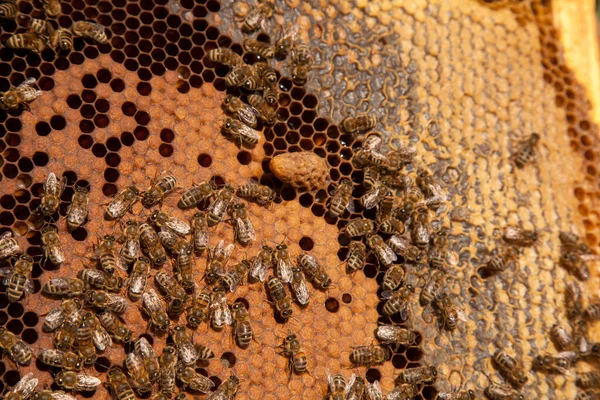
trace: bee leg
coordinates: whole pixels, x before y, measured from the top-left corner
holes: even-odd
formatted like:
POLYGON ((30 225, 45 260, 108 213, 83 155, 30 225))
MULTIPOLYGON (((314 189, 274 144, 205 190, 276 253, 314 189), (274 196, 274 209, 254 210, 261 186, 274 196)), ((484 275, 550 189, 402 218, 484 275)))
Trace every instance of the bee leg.
POLYGON ((31 108, 29 104, 25 102, 23 102, 22 105, 22 107, 24 110, 29 112, 32 113, 31 108))

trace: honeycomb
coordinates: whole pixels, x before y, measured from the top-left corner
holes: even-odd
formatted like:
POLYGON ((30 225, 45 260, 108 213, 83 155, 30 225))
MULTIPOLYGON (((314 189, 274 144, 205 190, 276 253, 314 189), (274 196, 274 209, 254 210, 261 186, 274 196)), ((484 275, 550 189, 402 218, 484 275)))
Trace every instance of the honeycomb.
MULTIPOLYGON (((280 198, 271 209, 248 205, 259 238, 252 247, 235 253, 233 262, 255 253, 263 242, 288 242, 291 252, 310 251, 326 265, 335 285, 327 292, 312 290, 311 304, 286 325, 276 321, 261 287, 243 286, 229 299, 246 298, 258 343, 240 351, 226 336, 201 325, 193 337, 209 344, 217 356, 205 370, 217 385, 233 370, 243 381, 237 399, 318 399, 325 394, 327 372, 364 373, 369 381, 380 380, 385 393, 393 388, 397 370, 434 363, 440 372, 436 385, 424 387, 417 398, 434 399, 438 392, 470 387, 480 395, 490 374, 489 357, 499 344, 529 367, 535 354, 553 348, 547 333, 551 325, 566 321, 563 302, 566 272, 555 264, 559 254, 558 230, 575 230, 596 250, 599 246, 598 131, 590 119, 587 97, 564 61, 557 30, 553 27, 551 5, 544 1, 383 0, 275 1, 277 12, 257 38, 273 42, 279 30, 296 23, 301 39, 315 49, 315 67, 305 87, 293 84, 287 63, 278 61, 280 95, 277 123, 264 129, 263 138, 254 149, 240 148, 220 135, 227 68, 205 61, 205 53, 217 47, 229 47, 252 63, 255 57, 242 51, 243 38, 233 14, 234 1, 198 0, 166 1, 74 0, 62 2, 62 15, 55 20, 59 27, 69 27, 73 21, 93 20, 107 27, 109 45, 77 38, 71 52, 46 49, 38 54, 0 47, 0 92, 33 76, 44 94, 31 104, 31 112, 0 112, 1 231, 11 230, 27 253, 36 257, 33 294, 12 305, 0 296, 0 323, 37 350, 52 347, 51 336, 41 332, 42 316, 59 303, 42 297, 40 287, 52 277, 75 275, 88 261, 97 236, 121 229, 102 220, 103 207, 111 196, 130 184, 146 189, 153 177, 167 172, 176 176, 185 188, 201 180, 238 185, 253 177, 276 190, 280 198), (343 117, 364 112, 373 113, 391 148, 409 142, 416 147, 419 160, 439 177, 448 193, 448 216, 441 212, 433 224, 450 228, 452 249, 458 253, 458 267, 452 271, 467 318, 457 333, 440 332, 429 310, 416 306, 410 327, 420 332, 415 346, 396 349, 391 361, 370 369, 352 368, 348 357, 353 346, 371 345, 376 324, 390 320, 378 314, 378 281, 382 276, 372 260, 362 272, 347 276, 341 266, 349 244, 340 231, 350 218, 330 219, 325 212, 332 188, 311 192, 282 184, 268 169, 271 158, 285 152, 311 151, 327 160, 332 184, 346 177, 360 183, 363 172, 354 169, 350 160, 361 141, 340 132, 338 124, 343 117), (66 263, 58 269, 42 257, 39 223, 30 217, 38 206, 43 183, 49 171, 66 178, 68 186, 62 196, 60 215, 64 217, 75 186, 91 186, 89 223, 69 234, 59 221, 61 242, 69 251, 66 263), (515 223, 540 232, 539 244, 525 250, 518 263, 525 275, 510 271, 492 278, 481 277, 479 268, 498 243, 502 227, 515 223), (286 360, 275 352, 289 328, 297 332, 309 358, 309 374, 287 380, 286 360), (535 165, 514 172, 509 159, 517 141, 531 132, 541 132, 542 143, 535 165)), ((526 398, 575 398, 575 376, 531 374, 525 390, 526 398)), ((6 356, 0 366, 2 388, 12 387, 26 372, 37 372, 41 386, 52 384, 51 371, 38 362, 18 370, 6 356)), ((25 30, 30 18, 45 18, 39 3, 20 1, 17 21, 3 21, 0 41, 25 30)), ((108 367, 122 363, 123 347, 116 346, 100 356, 94 368, 85 371, 104 379, 108 367)), ((149 333, 136 307, 130 307, 124 318, 136 337, 149 333)), ((600 275, 596 269, 587 284, 588 294, 599 287, 600 275)), ((219 236, 231 237, 230 229, 220 224, 211 240, 214 246, 219 236)), ((108 398, 102 385, 95 393, 81 393, 83 397, 108 398)), ((165 345, 165 337, 152 339, 157 351, 165 345)), ((166 209, 176 210, 174 198, 168 198, 166 209)))

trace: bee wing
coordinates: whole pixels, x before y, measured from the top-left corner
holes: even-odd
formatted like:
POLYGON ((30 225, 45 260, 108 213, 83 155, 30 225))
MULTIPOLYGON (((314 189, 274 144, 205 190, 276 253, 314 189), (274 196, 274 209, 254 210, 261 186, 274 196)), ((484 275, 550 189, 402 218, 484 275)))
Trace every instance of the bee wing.
POLYGON ((232 325, 233 321, 233 317, 230 308, 225 304, 223 307, 224 320, 227 325, 232 325))
MULTIPOLYGON (((57 329, 64 321, 66 317, 65 313, 60 307, 56 307, 49 312, 46 316, 44 323, 44 327, 48 326, 52 327, 56 326, 57 327, 48 331, 51 331, 57 329)), ((46 332, 49 330, 44 328, 44 332, 46 332)))
POLYGON ((248 235, 252 240, 256 240, 256 237, 255 230, 252 223, 249 218, 244 221, 243 220, 243 225, 245 228, 248 235))
POLYGON ((380 259, 381 260, 386 264, 390 264, 397 260, 397 256, 390 247, 385 244, 376 249, 380 259))
POLYGON ((235 247, 235 245, 233 244, 228 244, 223 250, 223 252, 225 260, 228 260, 232 253, 235 247))
POLYGON ((121 251, 121 252, 125 251, 126 253, 127 254, 135 258, 139 255, 140 251, 140 247, 141 247, 139 239, 135 239, 131 240, 128 240, 123 247, 121 251))
POLYGON ((185 222, 181 220, 175 218, 171 218, 166 222, 166 227, 170 229, 176 233, 182 236, 185 236, 191 233, 191 227, 185 222))
POLYGON ((352 374, 346 386, 345 391, 345 396, 347 397, 351 389, 355 382, 357 377, 356 374, 352 374))
POLYGON ((377 188, 373 188, 367 192, 361 197, 361 201, 363 205, 366 209, 371 209, 375 207, 378 203, 379 201, 378 193, 377 195, 378 190, 377 188))
POLYGON ((0 240, 4 240, 12 237, 12 233, 11 231, 7 231, 1 234, 0 235, 0 240))
POLYGON ((580 258, 581 260, 587 262, 599 261, 600 260, 600 256, 595 254, 584 254, 580 256, 580 258))
POLYGON ((7 284, 9 279, 10 279, 12 269, 9 267, 2 267, 4 268, 0 268, 0 275, 6 277, 6 279, 4 279, 4 285, 6 285, 7 284))
POLYGON ((27 87, 33 85, 36 81, 36 79, 32 77, 27 79, 20 84, 19 87, 27 87))
POLYGON ((377 380, 367 386, 367 398, 370 400, 381 400, 383 399, 383 395, 382 390, 380 384, 378 380, 377 380))
POLYGON ((97 325, 93 332, 92 337, 93 342, 96 348, 100 351, 104 351, 108 346, 108 348, 112 347, 112 340, 110 336, 104 328, 103 326, 97 325))
POLYGON ((257 140, 260 140, 261 137, 258 131, 245 125, 244 124, 241 128, 240 132, 243 136, 257 140))
POLYGON ((68 394, 63 391, 55 391, 50 394, 50 395, 53 399, 58 400, 77 400, 76 397, 74 397, 68 394))
POLYGON ((38 379, 34 377, 33 373, 28 373, 22 377, 20 381, 14 386, 11 392, 16 393, 21 393, 22 399, 27 399, 32 394, 36 387, 38 383, 38 379))
POLYGON ((285 258, 280 258, 277 262, 278 274, 281 281, 285 283, 289 283, 292 282, 293 274, 293 267, 289 261, 285 258))
POLYGON ((256 259, 254 263, 253 263, 249 273, 251 277, 255 280, 260 280, 258 281, 264 282, 265 281, 269 266, 265 263, 263 261, 260 257, 256 257, 256 259))
POLYGON ((87 390, 91 388, 95 388, 101 384, 101 382, 98 378, 88 374, 78 374, 77 377, 77 382, 76 387, 83 388, 87 390))
POLYGON ((376 331, 376 335, 377 339, 384 341, 393 341, 395 338, 395 333, 394 326, 387 325, 383 325, 378 327, 376 331))
POLYGON ((404 320, 408 319, 409 313, 409 309, 407 304, 404 304, 400 309, 398 313, 402 320, 404 320))
POLYGON ((504 230, 504 236, 506 239, 513 240, 517 240, 521 238, 522 234, 521 235, 522 230, 520 228, 512 226, 506 226, 504 230))
POLYGON ((301 305, 308 305, 310 298, 310 294, 305 280, 299 279, 294 279, 291 284, 291 286, 298 301, 301 305))
POLYGON ((386 290, 381 293, 381 298, 384 299, 389 299, 394 296, 394 292, 390 290, 386 290))
POLYGON ((27 279, 25 283, 24 288, 26 293, 30 294, 34 293, 35 288, 34 287, 33 281, 31 279, 27 279))
POLYGON ((147 359, 152 359, 156 357, 156 354, 152 346, 145 337, 141 337, 138 341, 139 354, 142 358, 147 359))
POLYGON ((160 298, 157 293, 154 289, 150 289, 142 294, 142 305, 148 313, 152 314, 157 312, 161 310, 161 302, 160 298))

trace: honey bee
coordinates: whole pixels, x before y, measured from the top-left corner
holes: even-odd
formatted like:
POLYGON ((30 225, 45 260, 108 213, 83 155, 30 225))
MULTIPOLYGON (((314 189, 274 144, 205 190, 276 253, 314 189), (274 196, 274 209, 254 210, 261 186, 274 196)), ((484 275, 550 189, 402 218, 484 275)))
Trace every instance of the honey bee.
POLYGON ((270 295, 274 303, 276 309, 282 318, 287 319, 292 316, 292 312, 291 303, 287 295, 285 288, 280 280, 270 275, 267 282, 267 287, 270 295))
POLYGON ((386 347, 375 345, 369 346, 363 346, 355 347, 350 354, 350 362, 356 365, 361 366, 367 366, 369 369, 371 366, 383 364, 386 361, 391 357, 391 351, 386 347))
POLYGON ((246 52, 254 54, 264 58, 269 59, 274 57, 275 47, 271 44, 259 41, 255 39, 250 38, 246 38, 243 42, 243 47, 246 52))
POLYGON ((405 273, 404 269, 401 264, 396 264, 388 268, 385 273, 383 279, 381 286, 383 290, 392 291, 396 289, 402 284, 405 273))
POLYGON ((570 321, 574 321, 580 318, 583 312, 583 301, 581 293, 581 288, 576 282, 572 281, 566 283, 565 288, 565 307, 567 311, 567 316, 570 321))
POLYGON ((561 243, 561 248, 562 252, 572 252, 581 254, 585 254, 589 253, 589 247, 581 239, 577 234, 570 232, 559 232, 559 239, 561 243))
POLYGON ((104 290, 112 292, 119 292, 123 285, 123 279, 116 275, 112 275, 105 272, 101 270, 95 269, 84 268, 78 272, 78 278, 82 280, 87 284, 97 289, 104 290))
POLYGON ((533 160, 535 151, 538 143, 540 139, 540 135, 536 133, 532 133, 529 137, 524 140, 519 146, 519 148, 513 157, 515 164, 517 168, 522 169, 529 163, 533 160))
POLYGON ((208 263, 206 271, 206 277, 205 277, 207 284, 212 285, 216 283, 219 276, 225 275, 225 268, 230 257, 235 247, 233 244, 225 245, 225 242, 221 239, 214 249, 210 249, 209 252, 208 263))
POLYGON ((376 382, 366 384, 365 393, 365 400, 383 400, 383 395, 381 387, 379 381, 374 381, 376 382))
POLYGON ((14 387, 7 391, 3 397, 3 399, 8 400, 25 400, 29 398, 33 395, 36 388, 38 384, 38 379, 34 377, 34 373, 28 373, 21 378, 14 387))
POLYGON ((114 220, 122 218, 125 214, 130 211, 135 203, 139 200, 139 196, 140 192, 135 186, 130 186, 119 193, 109 202, 105 211, 105 218, 108 220, 114 220))
POLYGON ((569 369, 574 366, 578 359, 577 353, 573 351, 564 351, 553 356, 547 353, 537 355, 532 361, 532 369, 535 371, 541 371, 549 373, 567 374, 569 369))
POLYGON ((226 381, 222 383, 217 390, 208 396, 206 400, 233 400, 236 394, 240 384, 239 380, 235 375, 231 375, 226 381))
POLYGON ((64 178, 59 181, 54 173, 50 172, 45 183, 44 182, 41 198, 41 202, 39 208, 44 216, 50 216, 56 213, 60 204, 60 197, 66 185, 66 179, 64 178))
POLYGON ((600 388, 600 372, 596 371, 592 371, 590 372, 578 372, 576 380, 576 386, 582 389, 600 388))
POLYGON ((59 47, 63 50, 69 50, 73 49, 73 34, 70 29, 64 28, 60 28, 49 32, 49 37, 50 45, 54 48, 59 47))
POLYGON ((167 255, 165 250, 161 243, 158 235, 154 229, 147 223, 143 223, 139 225, 140 238, 140 242, 142 246, 145 250, 150 260, 155 267, 162 265, 166 260, 167 255))
POLYGON ((424 196, 424 204, 431 208, 435 210, 446 200, 446 196, 440 185, 431 174, 424 170, 422 170, 417 173, 416 183, 424 196))
POLYGON ((522 366, 511 356, 504 350, 500 349, 494 354, 493 359, 495 365, 502 374, 514 387, 519 388, 523 386, 529 379, 525 376, 525 372, 522 366))
POLYGON ((407 319, 409 310, 408 308, 408 304, 413 293, 414 293, 414 289, 410 285, 406 285, 401 287, 401 288, 394 292, 387 291, 382 293, 382 298, 387 300, 383 306, 382 311, 384 315, 390 316, 399 313, 399 314, 403 320, 407 319))
POLYGON ((580 356, 586 356, 590 353, 592 346, 589 340, 588 335, 588 329, 589 327, 587 321, 583 319, 579 319, 579 320, 572 322, 572 335, 576 350, 580 356))
POLYGON ((245 83, 248 79, 252 78, 255 72, 252 66, 243 64, 233 68, 232 71, 227 74, 224 80, 227 87, 234 87, 239 86, 245 83))
POLYGON ((233 321, 233 317, 228 305, 227 306, 227 301, 225 289, 220 287, 218 287, 213 290, 211 298, 210 312, 211 326, 214 330, 219 331, 223 329, 225 325, 232 325, 233 321))
POLYGON ((356 237, 363 236, 373 231, 374 227, 374 221, 364 218, 356 218, 347 224, 345 228, 345 232, 351 237, 356 237))
POLYGON ((596 321, 600 320, 600 302, 593 302, 595 303, 590 303, 586 309, 584 310, 583 315, 584 318, 589 321, 596 321))
POLYGON ((65 261, 65 257, 62 248, 58 234, 58 229, 52 225, 48 225, 42 229, 42 241, 45 258, 49 259, 52 264, 57 265, 61 265, 65 261))
POLYGON ((435 299, 434 304, 437 308, 439 312, 440 316, 440 321, 441 329, 446 329, 451 331, 456 329, 458 324, 458 320, 467 320, 463 313, 454 302, 451 296, 444 295, 441 296, 435 299))
POLYGON ((354 374, 353 373, 350 379, 346 388, 345 395, 346 395, 345 400, 362 400, 364 395, 365 387, 365 382, 363 378, 354 374))
POLYGON ((208 209, 207 222, 209 227, 212 227, 216 225, 221 222, 229 206, 233 200, 235 193, 234 187, 229 186, 225 186, 218 191, 213 202, 209 205, 208 209))
POLYGON ((207 393, 214 387, 214 383, 208 378, 198 373, 191 367, 179 366, 177 370, 177 377, 182 383, 182 390, 186 390, 188 389, 194 391, 194 392, 207 393))
POLYGON ((152 383, 145 367, 144 359, 135 352, 132 352, 125 355, 124 365, 126 366, 130 380, 132 388, 140 394, 149 393, 152 389, 152 383))
POLYGON ((185 291, 174 278, 166 273, 161 271, 156 274, 154 278, 156 284, 160 291, 164 293, 168 299, 167 304, 167 314, 173 318, 177 317, 185 311, 185 305, 188 299, 188 295, 185 291))
POLYGON ((149 208, 159 203, 162 203, 165 197, 172 192, 177 188, 177 178, 172 175, 167 175, 152 183, 150 189, 142 194, 141 202, 144 207, 149 208))
POLYGON ((427 305, 435 301, 435 299, 441 295, 443 290, 444 286, 445 273, 441 270, 433 270, 430 274, 420 294, 420 301, 421 305, 427 305))
POLYGON ((230 67, 238 67, 244 64, 242 57, 228 48, 218 48, 208 51, 207 57, 210 61, 215 62, 221 63, 230 67))
POLYGON ((15 1, 8 1, 1 4, 0 5, 0 19, 13 19, 17 16, 18 10, 17 2, 15 1))
POLYGON ((123 244, 120 254, 125 261, 130 264, 135 262, 140 255, 140 235, 138 223, 134 221, 127 221, 127 222, 123 231, 123 235, 119 238, 119 242, 123 244))
POLYGON ((106 292, 102 290, 91 290, 86 293, 86 303, 91 307, 110 310, 117 314, 121 314, 125 312, 128 304, 127 300, 123 297, 113 293, 106 292))
POLYGON ((274 12, 274 3, 270 0, 264 0, 259 3, 257 7, 251 9, 245 16, 242 23, 241 30, 245 33, 251 33, 255 31, 261 27, 264 21, 272 16, 274 12))
POLYGON ((282 345, 278 346, 281 350, 280 354, 288 358, 288 370, 290 377, 292 373, 294 373, 299 375, 307 372, 307 358, 295 333, 289 332, 288 336, 284 340, 282 345))
POLYGON ((237 196, 247 198, 254 201, 258 204, 262 206, 268 206, 272 203, 276 196, 276 192, 270 188, 253 181, 249 181, 249 182, 241 186, 237 190, 237 196))
POLYGON ((295 24, 290 27, 282 30, 279 37, 276 41, 274 47, 275 52, 275 56, 280 59, 285 59, 292 49, 295 43, 298 30, 298 28, 295 24))
POLYGON ((159 359, 160 373, 158 380, 159 388, 162 393, 170 398, 175 385, 176 375, 176 367, 178 360, 177 352, 175 348, 171 346, 165 346, 159 359))
POLYGON ((384 241, 379 235, 373 233, 369 233, 366 238, 367 240, 367 244, 375 253, 380 263, 384 266, 388 267, 397 260, 397 256, 394 252, 384 241))
POLYGON ((504 241, 511 245, 523 247, 528 247, 532 246, 536 243, 537 239, 537 232, 533 230, 526 230, 518 227, 512 226, 507 226, 504 230, 503 237, 504 241))
POLYGON ((54 349, 44 349, 37 357, 41 362, 47 365, 55 367, 62 368, 69 371, 78 371, 83 367, 82 359, 76 354, 72 352, 64 352, 60 350, 54 349))
POLYGON ((349 252, 346 261, 346 269, 347 273, 353 273, 364 268, 366 261, 367 256, 366 247, 362 242, 352 241, 349 245, 349 252))
POLYGON ((343 119, 340 123, 340 128, 344 133, 356 135, 364 133, 374 128, 377 122, 375 115, 360 114, 354 117, 347 117, 343 119))
POLYGON ((364 169, 363 178, 363 186, 368 189, 370 189, 379 181, 380 175, 379 169, 375 167, 371 166, 368 167, 364 169))
POLYGON ((232 95, 228 95, 225 99, 222 106, 226 111, 232 115, 238 120, 244 124, 252 128, 256 128, 258 120, 257 119, 257 111, 252 107, 242 101, 238 98, 232 95))
POLYGON ((100 241, 100 243, 94 248, 94 257, 98 259, 100 268, 105 272, 109 274, 115 274, 116 269, 127 270, 124 260, 121 258, 120 254, 116 252, 115 246, 116 242, 116 238, 111 235, 105 235, 100 241))
POLYGON ((375 333, 375 337, 384 345, 393 344, 395 345, 408 346, 416 342, 416 335, 411 331, 407 329, 397 326, 389 325, 381 325, 376 328, 375 333))
POLYGON ((430 384, 435 382, 437 375, 437 371, 436 367, 432 366, 421 366, 419 367, 411 368, 403 370, 399 374, 396 379, 396 384, 410 384, 414 385, 423 384, 430 384))
POLYGON ((242 260, 241 262, 235 265, 232 269, 222 276, 220 277, 221 279, 222 286, 228 289, 233 293, 239 285, 242 284, 250 268, 250 263, 246 260, 242 260))
POLYGON ((268 85, 264 88, 263 93, 263 97, 267 103, 268 104, 274 107, 274 105, 278 102, 280 94, 278 87, 274 84, 270 85, 268 85))
POLYGON ((12 231, 7 231, 0 234, 0 259, 5 259, 13 256, 17 254, 21 251, 20 247, 18 243, 12 236, 12 231))
POLYGON ((390 189, 382 183, 376 182, 374 186, 361 197, 361 204, 367 209, 371 209, 376 206, 390 194, 390 189))
POLYGON ((570 273, 574 275, 578 279, 584 281, 590 278, 590 270, 586 263, 580 254, 568 252, 561 253, 560 265, 564 268, 570 273))
POLYGON ((417 248, 422 249, 426 248, 429 244, 431 236, 428 212, 427 208, 419 208, 416 212, 412 225, 411 236, 411 241, 417 248))
POLYGON ((299 85, 303 85, 306 83, 310 69, 314 61, 311 53, 311 49, 306 45, 302 44, 298 44, 293 47, 292 52, 292 80, 295 84, 299 85))
POLYGON ((596 389, 591 389, 587 390, 578 392, 576 397, 575 400, 596 400, 600 399, 600 390, 596 389))
POLYGON ((71 204, 67 211, 67 222, 66 222, 69 233, 70 232, 83 225, 87 219, 88 215, 89 193, 87 189, 80 187, 76 187, 72 199, 71 204))
POLYGON ((134 262, 134 263, 128 282, 128 288, 127 293, 130 300, 135 302, 141 298, 144 292, 149 274, 150 262, 148 258, 142 256, 134 262))
POLYGON ((65 389, 70 390, 83 392, 86 391, 94 391, 101 383, 100 379, 88 374, 82 373, 78 373, 71 371, 60 371, 55 377, 55 383, 59 386, 65 389))
POLYGON ((242 245, 248 245, 251 241, 256 240, 256 236, 254 228, 248 216, 247 209, 243 203, 235 203, 228 207, 228 212, 232 221, 234 233, 234 239, 238 241, 242 245))
MULTIPOLYGON (((99 351, 103 351, 112 346, 112 338, 106 330, 101 324, 99 320, 94 313, 88 313, 84 319, 86 326, 88 326, 92 333, 92 340, 95 346, 99 351)), ((92 361, 90 359, 85 359, 84 363, 88 364, 92 361)))
POLYGON ((170 321, 162 301, 154 289, 150 289, 142 294, 142 309, 146 315, 150 318, 149 325, 150 328, 155 328, 160 331, 165 332, 169 329, 170 321))
POLYGON ((5 353, 17 364, 21 366, 26 366, 31 364, 32 358, 32 352, 28 345, 22 340, 11 332, 0 326, 0 349, 5 353))
POLYGON ((156 382, 160 374, 160 367, 158 358, 152 346, 145 337, 141 337, 134 343, 134 352, 143 360, 144 366, 147 372, 151 382, 156 382))
POLYGON ((80 37, 89 38, 94 40, 99 43, 103 44, 109 42, 105 31, 105 27, 99 24, 85 21, 75 21, 71 27, 71 31, 75 37, 80 37))
POLYGON ((326 399, 329 400, 345 400, 346 381, 343 375, 338 373, 339 374, 332 375, 328 374, 328 391, 326 399))
POLYGON ((513 247, 507 247, 509 248, 495 249, 493 250, 490 258, 487 263, 487 269, 492 273, 496 273, 501 272, 507 269, 514 264, 517 254, 513 247))
POLYGON ((157 210, 153 212, 150 218, 153 223, 157 226, 161 228, 165 228, 170 230, 176 233, 181 236, 187 235, 191 233, 191 227, 187 223, 183 221, 170 216, 165 212, 157 210))
MULTIPOLYGON (((292 262, 286 244, 277 245, 273 254, 273 260, 275 263, 275 270, 277 278, 281 280, 284 283, 291 283, 293 276, 293 272, 292 270, 294 266, 292 262)), ((302 257, 304 261, 305 257, 313 257, 306 254, 306 256, 300 255, 299 258, 302 257)), ((317 261, 312 259, 310 260, 306 259, 306 262, 317 261)))
MULTIPOLYGON (((6 41, 5 46, 10 48, 28 50, 39 54, 45 47, 44 39, 41 36, 34 32, 27 32, 25 33, 15 34, 9 37, 6 41)), ((5 93, 2 103, 5 108, 2 109, 15 109, 21 102, 30 101, 40 96, 41 92, 28 87, 31 84, 35 82, 35 79, 30 78, 32 82, 22 87, 20 86, 15 89, 18 92, 12 91, 5 93), (31 100, 25 100, 26 97, 30 98, 31 100)))
POLYGON ((257 110, 261 119, 265 124, 270 125, 274 124, 276 122, 277 118, 276 110, 259 94, 252 94, 248 96, 248 103, 257 110))
POLYGON ((273 264, 273 255, 274 251, 269 245, 264 245, 255 257, 251 261, 251 265, 249 273, 249 280, 254 281, 258 281, 263 282, 266 278, 268 270, 273 264))
POLYGON ((386 400, 400 400, 411 399, 417 395, 417 390, 415 385, 409 384, 397 384, 393 390, 387 395, 386 400))
POLYGON ((253 338, 253 334, 252 325, 251 326, 249 315, 245 307, 243 302, 237 301, 232 305, 233 317, 233 335, 239 347, 244 349, 248 347, 253 338))
POLYGON ((443 392, 438 394, 438 399, 443 400, 476 400, 475 394, 473 390, 454 390, 451 392, 443 392))
POLYGON ((182 209, 188 209, 196 206, 202 202, 209 199, 213 196, 214 192, 213 186, 209 183, 205 183, 195 184, 190 188, 185 191, 178 202, 178 207, 182 209))
POLYGON ((192 306, 188 309, 187 314, 187 323, 190 328, 195 329, 199 326, 201 322, 207 322, 210 316, 211 292, 205 289, 196 295, 192 302, 192 306))
POLYGON ((520 394, 510 386, 491 382, 484 390, 484 394, 491 400, 523 400, 526 398, 520 394))
POLYGON ((388 218, 381 220, 377 227, 377 230, 382 233, 393 235, 402 235, 405 231, 405 227, 402 221, 395 218, 388 218))
POLYGON ((332 281, 326 272, 324 268, 318 261, 315 256, 302 252, 298 257, 298 263, 303 270, 307 277, 313 284, 317 289, 322 290, 327 290, 331 285, 332 281))
POLYGON ((192 245, 187 243, 180 248, 177 254, 177 258, 173 265, 175 277, 182 287, 187 291, 193 290, 194 284, 194 275, 192 255, 192 245))
POLYGON ((355 211, 354 207, 354 203, 352 197, 352 193, 353 187, 352 182, 348 179, 342 179, 337 187, 334 192, 329 204, 329 214, 334 217, 340 217, 346 209, 351 213, 355 211))
MULTIPOLYGON (((256 89, 263 89, 267 87, 273 87, 276 83, 278 79, 275 69, 265 62, 258 62, 253 65, 256 75, 259 79, 256 89)), ((248 89, 255 89, 253 88, 245 87, 248 89)), ((247 40, 252 40, 251 38, 247 40)))
POLYGON ((83 318, 81 325, 77 328, 76 335, 77 347, 79 355, 82 358, 85 365, 92 365, 95 363, 97 358, 96 353, 96 347, 93 339, 94 331, 98 324, 97 318, 91 314, 93 313, 87 313, 83 318))
POLYGON ((132 334, 131 330, 122 322, 120 321, 118 317, 108 310, 102 310, 98 315, 98 319, 100 323, 114 341, 119 342, 129 342, 132 334))
POLYGON ((68 351, 74 347, 77 335, 77 330, 80 325, 82 321, 80 318, 77 322, 70 321, 66 321, 54 334, 52 340, 55 347, 60 350, 68 351))
POLYGON ((549 333, 552 340, 555 343, 559 350, 569 350, 573 349, 574 345, 573 339, 572 339, 571 335, 567 332, 565 328, 558 324, 554 324, 551 328, 549 333))
POLYGON ((131 387, 125 375, 120 367, 114 366, 109 369, 107 375, 108 380, 107 385, 111 394, 115 399, 120 400, 135 400, 135 396, 131 387))
POLYGON ((300 268, 294 267, 292 270, 293 274, 292 281, 290 285, 296 299, 301 306, 306 306, 309 302, 310 298, 310 294, 306 282, 305 276, 300 268))
POLYGON ((24 293, 32 294, 34 290, 33 283, 31 279, 31 274, 33 267, 33 258, 25 254, 21 254, 15 263, 12 269, 6 268, 0 270, 7 276, 2 283, 7 287, 6 291, 7 297, 9 302, 13 303, 18 301, 24 293))
POLYGON ((69 299, 63 301, 60 306, 53 309, 46 315, 44 322, 42 326, 42 331, 48 333, 60 328, 70 314, 78 313, 81 308, 81 305, 78 299, 69 299))
POLYGON ((85 287, 85 283, 81 280, 77 278, 53 278, 48 281, 42 288, 42 293, 50 296, 61 297, 76 297, 81 296, 83 292, 85 287))

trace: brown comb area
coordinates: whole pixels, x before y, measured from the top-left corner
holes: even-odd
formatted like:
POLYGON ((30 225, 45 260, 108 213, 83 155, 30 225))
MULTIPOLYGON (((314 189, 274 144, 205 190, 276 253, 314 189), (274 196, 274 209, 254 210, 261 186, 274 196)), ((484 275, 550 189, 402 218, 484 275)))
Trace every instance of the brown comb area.
MULTIPOLYGON (((277 190, 282 200, 267 210, 252 204, 248 207, 259 238, 246 253, 253 256, 263 241, 276 243, 286 240, 293 254, 309 250, 325 264, 335 286, 326 293, 311 289, 311 305, 302 312, 294 305, 295 320, 279 325, 260 285, 242 287, 228 299, 246 298, 257 341, 246 350, 237 349, 226 332, 217 333, 202 325, 193 337, 218 354, 205 370, 218 383, 234 371, 243 381, 237 399, 319 399, 325 394, 327 373, 352 374, 348 356, 352 346, 371 344, 377 322, 391 322, 378 314, 377 282, 382 278, 374 263, 350 277, 342 271, 348 243, 338 233, 348 220, 324 217, 331 188, 307 193, 282 184, 268 171, 271 158, 284 152, 311 151, 328 160, 331 183, 347 177, 360 184, 363 173, 352 168, 351 159, 360 142, 340 133, 337 124, 345 116, 368 111, 378 116, 378 129, 388 133, 388 144, 415 142, 419 159, 442 180, 449 195, 450 218, 434 222, 450 228, 451 242, 460 262, 452 273, 467 319, 455 334, 440 332, 430 310, 414 305, 411 327, 419 332, 416 346, 397 349, 390 362, 369 370, 355 368, 370 381, 380 380, 385 392, 391 390, 399 369, 435 363, 439 372, 437 385, 424 387, 418 398, 433 399, 438 392, 460 387, 474 389, 479 397, 488 380, 489 358, 500 344, 529 368, 533 356, 542 351, 555 352, 546 332, 555 323, 565 323, 563 293, 567 273, 556 265, 559 230, 577 230, 593 248, 598 249, 598 131, 589 118, 586 96, 565 64, 549 7, 540 1, 491 1, 459 0, 284 2, 276 2, 282 13, 265 24, 273 36, 259 35, 260 40, 275 40, 277 29, 297 23, 301 38, 315 48, 316 65, 305 88, 292 84, 286 64, 279 62, 281 95, 276 123, 254 149, 240 149, 219 134, 227 68, 204 61, 204 55, 215 47, 229 47, 252 63, 255 57, 243 53, 239 25, 233 20, 232 1, 71 0, 63 3, 58 26, 69 27, 72 21, 93 20, 107 27, 110 45, 76 38, 73 52, 46 50, 39 54, 0 48, 0 92, 34 76, 44 94, 31 104, 32 112, 0 112, 0 225, 17 236, 22 248, 37 259, 33 273, 36 292, 15 305, 0 297, 0 323, 31 345, 35 353, 52 346, 50 335, 40 332, 44 314, 60 303, 43 298, 39 288, 52 277, 75 275, 88 261, 96 236, 120 230, 120 225, 102 221, 103 206, 111 196, 132 183, 145 190, 154 176, 167 172, 176 176, 184 187, 203 180, 238 185, 254 177, 277 190), (67 234, 63 219, 59 222, 61 242, 67 251, 67 263, 58 269, 42 258, 39 228, 29 217, 38 206, 43 181, 50 171, 68 179, 59 214, 64 217, 75 185, 91 186, 90 220, 84 227, 67 234), (527 279, 518 279, 513 270, 485 280, 477 272, 508 223, 540 230, 539 244, 525 251, 518 262, 527 279), (289 328, 297 332, 308 356, 310 374, 288 380, 286 360, 275 352, 289 328), (536 164, 514 172, 509 159, 518 139, 537 131, 542 137, 536 164)), ((574 376, 549 376, 531 373, 524 398, 574 398, 574 376)), ((39 4, 19 0, 19 23, 4 21, 1 42, 23 28, 29 17, 45 19, 39 4)), ((6 356, 0 366, 2 387, 12 387, 24 373, 47 369, 39 362, 18 371, 6 356)), ((115 346, 86 371, 104 380, 107 367, 122 363, 123 346, 115 346)), ((146 333, 146 323, 135 306, 124 317, 136 337, 146 333)), ((211 240, 214 246, 220 235, 232 240, 231 228, 220 224, 211 240)), ((600 288, 600 275, 595 267, 588 288, 600 288)), ((41 387, 52 382, 50 372, 37 373, 41 387)), ((172 196, 163 207, 181 218, 172 196)), ((83 397, 107 398, 103 386, 83 397)), ((153 337, 154 349, 161 351, 166 338, 153 337)), ((247 251, 237 250, 233 262, 243 258, 247 251)), ((197 260, 198 273, 205 269, 205 259, 197 260)))

